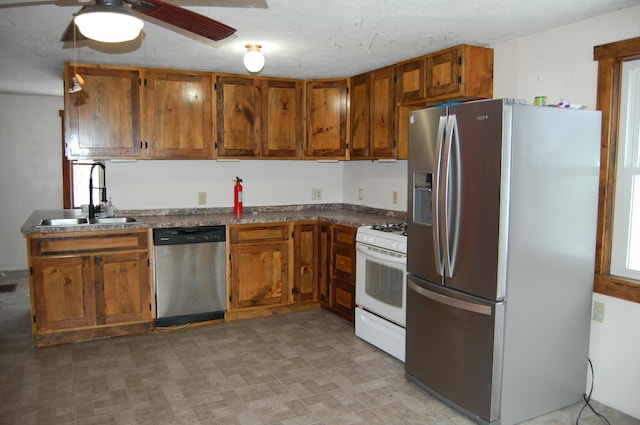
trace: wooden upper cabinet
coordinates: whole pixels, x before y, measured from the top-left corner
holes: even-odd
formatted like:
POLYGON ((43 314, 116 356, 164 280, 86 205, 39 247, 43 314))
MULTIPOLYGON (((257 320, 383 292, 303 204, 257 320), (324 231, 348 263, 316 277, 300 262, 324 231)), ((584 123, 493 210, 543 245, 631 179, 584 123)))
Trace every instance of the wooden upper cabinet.
POLYGON ((481 47, 468 45, 461 45, 426 56, 426 97, 430 100, 444 99, 449 100, 467 100, 493 97, 493 50, 481 47))
POLYGON ((420 104, 426 106, 449 101, 461 101, 493 97, 493 49, 469 45, 460 45, 442 50, 428 55, 402 62, 397 65, 398 78, 397 87, 398 105, 420 104))
POLYGON ((260 131, 261 125, 260 114, 260 93, 255 79, 246 77, 226 76, 218 76, 216 80, 217 106, 217 156, 238 157, 256 157, 260 155, 260 131))
POLYGON ((425 69, 426 61, 424 57, 420 57, 397 64, 397 84, 398 102, 403 102, 418 101, 426 98, 426 84, 425 69))
POLYGON ((366 73, 352 77, 351 81, 350 100, 351 135, 350 158, 358 157, 365 158, 369 157, 370 123, 370 74, 366 73))
POLYGON ((396 66, 388 67, 362 74, 352 78, 350 103, 351 113, 351 142, 350 157, 355 159, 360 158, 395 158, 395 131, 394 127, 395 117, 395 84, 396 66))
POLYGON ((144 89, 146 94, 145 117, 146 126, 145 143, 149 157, 158 158, 198 158, 205 159, 210 157, 214 143, 213 138, 212 107, 212 75, 208 73, 164 70, 148 70, 145 74, 145 85, 144 89))
POLYGON ((261 113, 262 125, 262 157, 299 157, 303 155, 303 137, 302 133, 303 127, 303 83, 298 80, 265 79, 260 81, 261 90, 260 90, 262 105, 261 113))
POLYGON ((342 159, 346 158, 347 138, 347 126, 348 84, 347 78, 341 79, 313 80, 307 82, 305 90, 306 98, 306 155, 312 157, 328 157, 342 159))
POLYGON ((396 107, 395 96, 396 86, 395 82, 396 78, 396 71, 395 66, 391 66, 371 72, 371 124, 370 147, 370 156, 374 158, 391 158, 395 157, 395 147, 396 147, 394 126, 396 118, 396 107))
POLYGON ((140 76, 141 72, 138 68, 114 67, 95 65, 79 65, 75 67, 66 62, 64 70, 65 130, 66 155, 70 159, 95 158, 128 158, 140 156, 140 133, 140 76), (86 81, 81 92, 69 93, 68 89, 72 84, 72 78, 76 72, 86 81))

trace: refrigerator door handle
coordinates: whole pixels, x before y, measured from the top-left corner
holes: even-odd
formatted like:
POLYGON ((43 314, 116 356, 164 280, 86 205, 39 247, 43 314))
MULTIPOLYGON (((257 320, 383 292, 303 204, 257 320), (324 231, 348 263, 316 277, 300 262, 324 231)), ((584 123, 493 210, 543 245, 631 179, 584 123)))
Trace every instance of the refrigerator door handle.
POLYGON ((460 191, 461 174, 459 140, 459 136, 456 115, 449 115, 447 120, 446 141, 443 162, 445 166, 441 205, 443 205, 444 212, 441 214, 442 226, 442 236, 441 234, 444 269, 447 278, 452 278, 454 273, 457 250, 458 233, 460 217, 460 191))
POLYGON ((412 281, 408 280, 408 288, 420 295, 431 299, 442 304, 448 305, 452 307, 489 316, 492 314, 492 307, 490 306, 477 304, 443 295, 438 293, 433 292, 421 287, 412 281))
POLYGON ((440 208, 441 202, 440 198, 441 188, 441 184, 443 173, 443 159, 444 143, 447 124, 447 116, 440 116, 439 120, 437 142, 438 146, 437 163, 437 169, 434 177, 435 181, 432 186, 433 190, 433 238, 435 262, 435 267, 439 276, 444 276, 444 269, 442 252, 441 247, 441 229, 440 222, 441 212, 440 208))

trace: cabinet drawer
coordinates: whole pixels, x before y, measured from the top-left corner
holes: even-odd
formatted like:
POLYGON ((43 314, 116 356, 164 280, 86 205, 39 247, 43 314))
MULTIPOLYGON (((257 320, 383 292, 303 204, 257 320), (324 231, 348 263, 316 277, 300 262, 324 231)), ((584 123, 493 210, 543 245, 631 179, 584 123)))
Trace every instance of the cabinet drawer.
POLYGON ((334 242, 340 244, 347 244, 354 247, 356 233, 357 229, 356 228, 341 226, 334 226, 334 242))
POLYGON ((142 231, 132 232, 125 231, 121 232, 101 233, 84 233, 81 235, 74 234, 73 236, 58 234, 54 234, 45 236, 33 237, 30 241, 30 251, 32 257, 42 256, 61 255, 75 253, 83 253, 99 251, 147 250, 148 246, 148 235, 147 231, 142 231))
POLYGON ((238 226, 231 226, 229 230, 229 239, 232 244, 247 243, 279 241, 288 240, 289 231, 287 225, 261 225, 257 226, 247 225, 240 225, 238 226))

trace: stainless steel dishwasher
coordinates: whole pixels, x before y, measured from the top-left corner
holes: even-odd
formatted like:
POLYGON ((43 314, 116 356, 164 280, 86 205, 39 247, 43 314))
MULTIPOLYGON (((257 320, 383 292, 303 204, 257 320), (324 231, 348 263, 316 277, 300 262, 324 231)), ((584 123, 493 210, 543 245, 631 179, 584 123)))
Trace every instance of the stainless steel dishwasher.
POLYGON ((226 247, 225 226, 202 226, 198 227, 153 229, 156 288, 156 318, 155 323, 158 327, 190 323, 223 318, 226 304, 226 247))

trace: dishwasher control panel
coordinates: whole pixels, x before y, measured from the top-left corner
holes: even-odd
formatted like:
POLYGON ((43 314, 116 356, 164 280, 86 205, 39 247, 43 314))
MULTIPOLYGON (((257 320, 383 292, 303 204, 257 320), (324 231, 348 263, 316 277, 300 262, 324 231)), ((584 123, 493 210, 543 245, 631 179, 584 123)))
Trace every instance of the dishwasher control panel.
POLYGON ((170 245, 215 242, 222 242, 226 240, 226 232, 224 224, 217 226, 180 227, 170 228, 153 229, 153 237, 154 245, 170 245))

